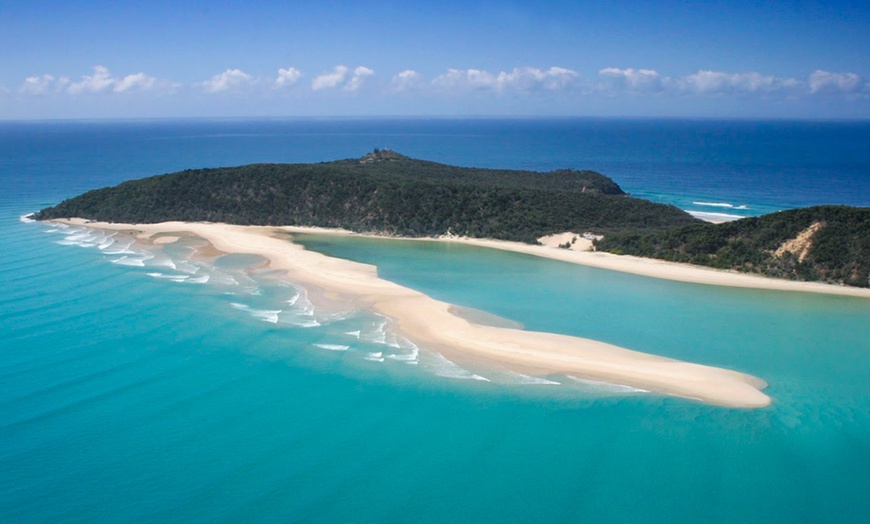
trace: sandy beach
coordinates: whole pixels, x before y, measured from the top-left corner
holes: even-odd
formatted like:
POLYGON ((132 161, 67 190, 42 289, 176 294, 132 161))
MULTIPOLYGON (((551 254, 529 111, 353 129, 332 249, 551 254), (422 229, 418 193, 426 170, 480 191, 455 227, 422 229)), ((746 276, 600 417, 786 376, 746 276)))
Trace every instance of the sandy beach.
POLYGON ((592 251, 592 242, 575 233, 564 233, 541 238, 542 246, 509 241, 451 236, 432 238, 418 238, 388 237, 362 234, 340 229, 292 226, 284 226, 277 229, 291 233, 370 237, 375 238, 392 238, 415 241, 456 243, 519 253, 581 265, 649 277, 698 284, 744 288, 811 293, 870 298, 870 289, 811 282, 793 281, 731 271, 627 255, 616 255, 609 253, 592 251), (570 240, 579 237, 570 249, 560 248, 559 244, 570 240))
MULTIPOLYGON (((307 228, 239 226, 218 224, 172 222, 140 225, 99 223, 73 220, 66 223, 104 229, 138 231, 140 238, 185 234, 193 234, 206 240, 221 252, 258 254, 268 259, 272 268, 285 271, 289 280, 318 287, 333 297, 353 303, 356 307, 369 308, 392 319, 398 331, 419 345, 538 374, 560 373, 581 378, 621 384, 662 394, 690 398, 721 406, 741 408, 756 408, 768 405, 771 399, 761 391, 767 385, 763 380, 744 373, 665 358, 578 337, 475 324, 455 314, 449 304, 378 277, 375 266, 330 257, 312 252, 275 234, 322 231, 307 228)), ((519 244, 489 241, 463 240, 470 244, 524 252, 519 244)), ((577 254, 585 253, 553 248, 541 248, 577 254)))
POLYGON ((588 250, 566 249, 548 246, 539 246, 494 240, 472 239, 458 239, 454 241, 477 246, 504 250, 559 260, 566 262, 650 277, 692 283, 733 287, 786 291, 806 292, 870 298, 870 289, 833 285, 824 283, 792 281, 736 272, 626 255, 618 255, 588 250))

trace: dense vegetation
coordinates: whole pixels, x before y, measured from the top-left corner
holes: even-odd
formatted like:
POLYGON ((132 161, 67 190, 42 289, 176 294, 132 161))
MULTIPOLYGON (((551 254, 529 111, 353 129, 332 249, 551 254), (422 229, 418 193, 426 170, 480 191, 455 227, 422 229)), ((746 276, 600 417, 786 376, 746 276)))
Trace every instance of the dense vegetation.
POLYGON ((560 170, 546 173, 457 167, 407 158, 391 151, 376 151, 361 158, 316 164, 256 164, 230 168, 190 170, 126 182, 114 187, 91 191, 35 214, 37 219, 76 217, 112 222, 151 223, 170 220, 219 222, 258 225, 301 225, 345 228, 354 231, 413 236, 452 234, 533 242, 540 236, 567 231, 583 232, 656 231, 697 222, 678 208, 629 197, 609 178, 591 171, 560 170))
POLYGON ((627 254, 763 274, 769 276, 800 280, 830 282, 870 288, 870 209, 839 206, 821 206, 787 211, 717 225, 701 223, 656 233, 637 232, 612 234, 597 242, 597 249, 620 254, 627 254), (800 237, 803 242, 785 243, 800 237))

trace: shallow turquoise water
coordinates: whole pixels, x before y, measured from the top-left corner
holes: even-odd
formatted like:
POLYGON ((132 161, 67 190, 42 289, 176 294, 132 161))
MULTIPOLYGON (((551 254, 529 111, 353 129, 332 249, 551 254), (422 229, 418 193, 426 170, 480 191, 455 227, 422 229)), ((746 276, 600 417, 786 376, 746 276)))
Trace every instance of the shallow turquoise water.
MULTIPOLYGON (((768 379, 774 404, 765 410, 734 410, 580 384, 522 384, 522 378, 490 375, 491 382, 473 379, 487 371, 458 369, 380 330, 382 320, 365 313, 309 311, 300 289, 281 285, 267 270, 245 271, 259 260, 238 256, 191 268, 184 249, 173 245, 151 259, 98 246, 60 245, 72 234, 19 220, 21 215, 89 187, 133 175, 267 153, 280 157, 281 139, 222 138, 214 150, 141 139, 109 149, 112 138, 99 127, 69 143, 44 134, 45 145, 3 156, 0 201, 0 482, 0 522, 205 522, 272 521, 365 522, 523 521, 618 522, 867 522, 870 485, 870 302, 850 298, 717 288, 653 280, 496 251, 427 243, 305 237, 309 248, 378 265, 380 275, 446 300, 522 322, 527 328, 575 334, 678 358, 738 369, 768 379)), ((321 151, 339 151, 347 142, 320 138, 321 151)), ((299 152, 317 140, 300 138, 299 152)))
MULTIPOLYGON (((826 521, 860 521, 864 514, 868 430, 866 302, 834 297, 752 292, 669 283, 583 268, 509 253, 419 243, 309 238, 308 247, 378 264, 383 276, 467 306, 491 311, 534 328, 591 336, 607 331, 606 340, 663 354, 742 369, 771 381, 772 408, 750 411, 715 408, 684 400, 599 392, 563 386, 492 383, 439 376, 434 368, 363 359, 382 344, 340 338, 349 328, 366 328, 365 315, 306 329, 284 321, 274 324, 231 305, 241 303, 265 309, 295 294, 263 274, 252 274, 254 285, 229 295, 219 282, 195 285, 147 276, 159 267, 121 266, 97 249, 53 244, 59 237, 34 224, 15 224, 22 259, 18 271, 39 269, 40 279, 11 278, 2 316, 4 365, 0 409, 2 414, 4 518, 14 520, 229 520, 400 520, 438 521, 458 515, 467 520, 636 520, 663 522, 675 519, 826 521), (314 344, 349 343, 348 351, 326 351, 314 344)), ((220 265, 237 269, 256 259, 236 259, 220 265)))

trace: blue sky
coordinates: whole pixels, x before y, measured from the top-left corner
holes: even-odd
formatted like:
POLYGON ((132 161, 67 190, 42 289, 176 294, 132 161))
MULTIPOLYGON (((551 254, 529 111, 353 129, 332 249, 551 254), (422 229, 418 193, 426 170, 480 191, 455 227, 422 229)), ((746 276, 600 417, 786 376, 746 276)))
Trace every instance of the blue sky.
POLYGON ((675 2, 491 1, 345 2, 339 1, 301 2, 177 2, 19 1, 0 0, 0 119, 294 116, 659 116, 688 117, 870 118, 870 8, 866 2, 675 2))

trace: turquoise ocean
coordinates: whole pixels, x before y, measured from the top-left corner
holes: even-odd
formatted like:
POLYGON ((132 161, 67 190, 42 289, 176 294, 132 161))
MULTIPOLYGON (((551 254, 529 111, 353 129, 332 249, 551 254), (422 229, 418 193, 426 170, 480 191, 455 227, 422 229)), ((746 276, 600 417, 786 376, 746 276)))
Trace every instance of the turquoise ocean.
POLYGON ((489 320, 592 338, 651 353, 744 371, 769 381, 773 405, 761 410, 734 410, 559 376, 532 378, 503 370, 462 366, 392 333, 388 320, 364 311, 321 310, 311 305, 304 288, 282 279, 255 256, 233 255, 207 261, 191 258, 196 239, 149 250, 107 233, 28 222, 24 215, 91 189, 164 172, 259 162, 313 162, 360 156, 378 146, 414 157, 459 165, 544 170, 563 168, 594 169, 614 178, 627 192, 695 212, 747 216, 814 204, 870 205, 870 124, 849 122, 564 119, 540 120, 313 119, 41 122, 0 122, 0 522, 799 522, 864 523, 870 514, 870 299, 724 288, 655 280, 504 252, 448 244, 307 235, 297 238, 311 250, 377 265, 380 276, 466 308, 489 320))

